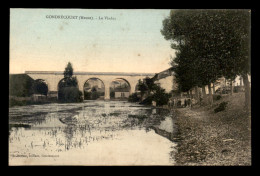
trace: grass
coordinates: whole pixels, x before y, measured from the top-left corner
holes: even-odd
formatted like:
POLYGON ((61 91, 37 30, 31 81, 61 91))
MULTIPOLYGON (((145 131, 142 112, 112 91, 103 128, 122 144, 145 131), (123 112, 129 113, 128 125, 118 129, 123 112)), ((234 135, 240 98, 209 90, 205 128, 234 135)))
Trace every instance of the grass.
POLYGON ((29 100, 16 100, 12 98, 10 99, 9 100, 9 107, 19 106, 34 105, 39 105, 44 104, 55 103, 58 101, 52 101, 54 100, 50 101, 39 101, 37 102, 29 100))
POLYGON ((251 165, 251 115, 248 115, 244 109, 244 93, 235 93, 235 94, 223 97, 219 100, 215 101, 212 106, 196 107, 192 109, 187 108, 177 109, 177 122, 179 133, 180 141, 177 146, 178 153, 174 156, 178 165, 251 165), (228 102, 226 109, 215 114, 214 109, 219 106, 223 102, 228 102))

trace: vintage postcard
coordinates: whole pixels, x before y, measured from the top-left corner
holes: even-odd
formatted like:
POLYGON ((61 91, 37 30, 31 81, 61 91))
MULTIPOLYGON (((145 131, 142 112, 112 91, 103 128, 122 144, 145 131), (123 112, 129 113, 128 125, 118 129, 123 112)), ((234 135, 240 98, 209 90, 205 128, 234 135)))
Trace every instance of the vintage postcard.
POLYGON ((220 10, 136 9, 40 9, 10 8, 9 106, 9 166, 44 165, 104 166, 125 165, 136 166, 165 165, 173 166, 180 165, 251 165, 251 79, 250 54, 251 10, 220 10))

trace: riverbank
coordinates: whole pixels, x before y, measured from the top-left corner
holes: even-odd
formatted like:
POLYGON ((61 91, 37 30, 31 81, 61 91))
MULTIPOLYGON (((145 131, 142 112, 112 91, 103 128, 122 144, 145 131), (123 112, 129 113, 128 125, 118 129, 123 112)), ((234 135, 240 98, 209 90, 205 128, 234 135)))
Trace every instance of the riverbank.
POLYGON ((213 106, 198 107, 177 109, 176 125, 178 126, 179 135, 177 136, 181 139, 178 143, 177 148, 178 152, 175 155, 176 164, 179 165, 251 165, 251 116, 246 113, 243 107, 244 103, 244 93, 236 93, 231 96, 226 96, 214 102, 213 106), (228 102, 226 110, 216 113, 213 111, 223 101, 228 102))

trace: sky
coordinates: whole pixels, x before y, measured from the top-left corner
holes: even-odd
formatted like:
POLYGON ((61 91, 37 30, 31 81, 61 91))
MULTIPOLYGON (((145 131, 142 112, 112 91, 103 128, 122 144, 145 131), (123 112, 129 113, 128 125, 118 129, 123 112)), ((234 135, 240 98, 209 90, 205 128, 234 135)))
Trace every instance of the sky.
POLYGON ((175 56, 175 51, 170 48, 170 42, 165 40, 160 31, 162 28, 162 21, 170 14, 170 10, 154 10, 134 10, 92 9, 11 9, 10 12, 10 73, 23 73, 26 71, 64 71, 68 62, 71 62, 75 72, 125 72, 148 73, 157 73, 169 68, 170 56, 175 56), (59 18, 49 18, 52 15, 63 16, 63 19, 59 18), (74 19, 64 19, 65 16, 74 16, 74 19), (80 16, 86 17, 84 20, 80 16), (109 16, 109 19, 104 18, 109 16))

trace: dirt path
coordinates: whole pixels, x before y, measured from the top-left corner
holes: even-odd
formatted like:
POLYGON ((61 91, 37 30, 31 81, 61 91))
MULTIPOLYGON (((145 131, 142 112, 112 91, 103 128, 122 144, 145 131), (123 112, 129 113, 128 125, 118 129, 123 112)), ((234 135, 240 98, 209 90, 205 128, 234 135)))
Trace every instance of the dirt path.
POLYGON ((228 101, 229 103, 227 110, 218 113, 214 113, 213 108, 205 107, 201 107, 193 109, 187 108, 177 109, 177 125, 179 129, 181 141, 178 144, 178 152, 176 156, 177 164, 180 165, 251 165, 251 134, 250 117, 245 113, 241 107, 241 103, 237 103, 237 100, 243 96, 236 95, 233 97, 227 97, 213 105, 215 108, 221 101, 228 101))

